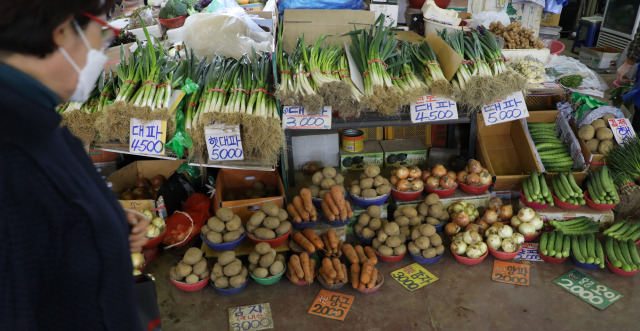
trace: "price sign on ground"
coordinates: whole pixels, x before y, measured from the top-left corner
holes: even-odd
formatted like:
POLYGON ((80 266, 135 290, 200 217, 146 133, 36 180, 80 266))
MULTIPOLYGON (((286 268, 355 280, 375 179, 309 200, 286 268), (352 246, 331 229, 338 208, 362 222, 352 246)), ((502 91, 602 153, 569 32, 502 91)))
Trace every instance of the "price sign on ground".
POLYGON ((416 123, 428 122, 457 119, 458 117, 456 102, 448 98, 430 95, 425 95, 419 99, 414 103, 410 104, 410 108, 411 122, 416 123))
POLYGON ((332 319, 343 321, 345 318, 354 300, 354 296, 333 292, 322 289, 314 301, 308 313, 332 319))
POLYGON ((283 110, 283 121, 282 119, 283 129, 331 129, 332 110, 332 106, 325 106, 318 114, 308 114, 304 107, 287 106, 283 110))
POLYGON ((393 278, 409 291, 413 291, 421 288, 425 286, 438 280, 438 278, 425 269, 418 263, 415 263, 390 273, 393 278))
POLYGON ((501 282, 511 284, 529 286, 530 265, 495 260, 493 269, 492 274, 492 280, 497 282, 501 282))
POLYGON ((602 310, 606 308, 623 297, 624 296, 615 291, 588 277, 581 272, 575 269, 552 281, 557 285, 561 287, 588 303, 602 310))
POLYGON ((251 305, 247 306, 231 308, 228 309, 229 315, 229 321, 230 331, 248 331, 269 329, 273 329, 273 321, 269 303, 263 303, 261 304, 251 305))
POLYGON ((532 243, 526 242, 521 244, 522 245, 522 249, 514 259, 515 260, 521 260, 523 259, 529 261, 543 261, 540 257, 538 252, 538 248, 539 244, 537 243, 532 243))
POLYGON ((622 144, 626 140, 635 137, 635 132, 629 120, 625 118, 621 119, 609 119, 608 121, 615 138, 618 144, 622 144))
POLYGON ((227 125, 223 123, 215 123, 204 127, 207 148, 210 161, 219 161, 242 160, 244 159, 242 144, 239 125, 227 125))
POLYGON ((166 132, 166 121, 157 120, 149 121, 145 121, 133 118, 130 121, 130 140, 129 151, 133 153, 157 155, 164 155, 165 150, 166 132))
POLYGON ((500 123, 512 121, 527 117, 529 116, 524 97, 521 91, 515 93, 510 95, 503 100, 499 100, 494 103, 487 104, 483 107, 482 111, 485 123, 488 126, 500 123))

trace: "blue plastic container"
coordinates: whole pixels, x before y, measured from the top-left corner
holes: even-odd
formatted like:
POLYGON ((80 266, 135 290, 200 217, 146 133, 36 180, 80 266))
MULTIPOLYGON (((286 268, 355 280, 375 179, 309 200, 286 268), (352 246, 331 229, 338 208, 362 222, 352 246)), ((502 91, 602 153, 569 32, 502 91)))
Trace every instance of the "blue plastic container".
POLYGON ((441 232, 448 222, 444 222, 446 223, 441 223, 440 225, 434 226, 436 230, 436 232, 441 232))
POLYGON ((222 289, 218 288, 215 286, 213 281, 210 281, 211 286, 216 290, 219 294, 227 296, 234 295, 241 292, 246 286, 248 284, 249 278, 250 277, 246 277, 246 279, 245 283, 241 286, 237 288, 229 289, 222 289))
POLYGON ((305 222, 297 223, 293 221, 290 219, 288 219, 292 225, 293 228, 300 230, 307 228, 311 228, 315 226, 318 222, 319 221, 319 217, 315 220, 317 221, 309 222, 305 222))
MULTIPOLYGON (((315 206, 316 210, 321 211, 322 209, 321 203, 323 200, 324 199, 312 197, 312 204, 315 206)), ((345 192, 344 196, 345 198, 347 197, 347 193, 345 192)))
POLYGON ((600 265, 593 264, 581 263, 577 260, 575 258, 573 254, 571 254, 571 258, 575 265, 579 267, 580 268, 588 270, 594 270, 600 267, 598 266, 600 265))
POLYGON ((369 239, 363 237, 359 235, 354 231, 353 233, 354 233, 357 238, 360 242, 360 243, 364 245, 371 246, 373 238, 369 239))
POLYGON ((349 191, 349 194, 353 201, 359 206, 365 208, 369 206, 374 205, 380 206, 383 205, 387 198, 389 197, 390 193, 387 194, 383 196, 378 197, 374 199, 368 199, 366 200, 359 197, 352 195, 349 191))
POLYGON ((215 251, 222 252, 233 250, 239 246, 242 242, 242 241, 246 236, 247 233, 246 228, 245 230, 240 238, 232 242, 226 243, 217 244, 209 242, 206 238, 202 233, 200 234, 201 238, 211 249, 215 251))
POLYGON ((426 258, 419 256, 415 255, 411 252, 409 252, 411 256, 418 264, 425 265, 432 264, 438 261, 444 254, 444 252, 441 254, 433 258, 426 258))
POLYGON ((331 221, 322 213, 321 212, 318 216, 323 222, 333 226, 343 226, 348 224, 351 220, 351 218, 347 218, 346 220, 339 220, 331 221))

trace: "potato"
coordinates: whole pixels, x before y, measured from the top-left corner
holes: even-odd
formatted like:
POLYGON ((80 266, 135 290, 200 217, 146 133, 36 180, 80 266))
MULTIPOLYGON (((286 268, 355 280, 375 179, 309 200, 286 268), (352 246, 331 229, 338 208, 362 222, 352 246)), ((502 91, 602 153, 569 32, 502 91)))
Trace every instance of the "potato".
POLYGON ((278 253, 274 250, 276 249, 271 248, 267 254, 272 255, 274 258, 275 260, 275 258, 277 254, 278 253))
POLYGON ((409 224, 409 218, 405 216, 400 216, 396 218, 395 217, 395 222, 397 223, 399 227, 408 226, 409 224))
POLYGON ((262 255, 266 254, 270 252, 271 248, 269 244, 265 242, 260 242, 262 243, 258 243, 255 247, 255 251, 259 254, 262 255))
POLYGON ((422 221, 423 220, 419 217, 411 217, 413 218, 409 218, 409 226, 413 226, 420 225, 422 221))
POLYGON ((417 255, 419 256, 421 253, 421 249, 417 247, 415 243, 413 241, 408 243, 408 249, 412 254, 417 255))
POLYGON ((380 219, 378 218, 374 218, 369 222, 368 226, 371 230, 375 231, 381 228, 382 224, 380 219))
POLYGON ((376 233, 378 241, 382 242, 380 243, 385 243, 387 239, 389 236, 385 233, 383 229, 381 229, 376 232, 376 233))
POLYGON ((201 229, 202 234, 204 234, 205 236, 212 230, 208 227, 209 226, 205 224, 201 229))
POLYGON ((383 185, 391 186, 390 185, 390 183, 388 179, 387 178, 383 178, 383 185))
POLYGON ((360 235, 361 235, 364 228, 364 227, 356 223, 353 227, 355 232, 360 235))
POLYGON ((444 246, 442 245, 438 245, 440 246, 435 247, 436 251, 436 255, 439 255, 443 253, 444 251, 444 246))
POLYGON ((216 216, 221 220, 224 222, 230 221, 233 217, 234 215, 230 208, 223 207, 225 208, 221 208, 216 212, 216 216))
POLYGON ((252 273, 256 268, 258 268, 260 267, 256 264, 250 264, 249 269, 252 273))
POLYGON ((598 152, 601 154, 608 154, 610 150, 613 146, 613 143, 609 140, 603 140, 605 141, 601 141, 598 148, 598 152))
POLYGON ((399 226, 397 223, 393 222, 389 222, 385 227, 384 225, 384 231, 387 235, 392 236, 398 235, 399 233, 399 226))
POLYGON ((212 217, 207 221, 207 225, 210 230, 220 233, 223 229, 225 229, 225 223, 223 222, 218 218, 214 216, 215 217, 212 217))
POLYGON ((343 184, 344 183, 344 179, 343 175, 339 174, 336 174, 334 178, 333 178, 336 184, 339 185, 343 184))
POLYGON ((315 185, 311 185, 309 188, 312 197, 318 197, 319 192, 321 188, 315 185))
POLYGON ((349 190, 351 194, 356 196, 360 196, 361 192, 361 188, 356 184, 357 185, 352 185, 349 190))
POLYGON ((285 221, 280 222, 279 226, 275 229, 276 234, 279 236, 286 234, 290 230, 292 226, 290 222, 285 220, 285 221))
POLYGON ((254 251, 250 253, 248 257, 248 260, 250 264, 258 264, 261 257, 261 253, 260 255, 257 251, 254 251))
POLYGON ((366 210, 366 213, 373 218, 380 218, 382 213, 380 207, 376 205, 370 205, 372 206, 368 206, 366 210))
POLYGON ((373 198, 377 196, 377 194, 376 190, 372 189, 365 189, 361 191, 361 196, 365 198, 373 198))
POLYGON ((175 266, 170 269, 170 277, 177 281, 181 281, 184 277, 179 276, 177 272, 177 266, 175 266))
POLYGON ((199 248, 196 247, 192 247, 188 249, 184 255, 183 260, 186 263, 190 265, 194 265, 200 261, 202 259, 203 253, 199 248))
POLYGON ((241 287, 246 281, 246 277, 245 277, 241 275, 237 275, 230 278, 229 283, 231 287, 236 288, 241 287))
POLYGON ((210 271, 208 269, 204 269, 206 270, 202 273, 198 275, 200 279, 201 280, 205 279, 209 277, 210 277, 210 271))
POLYGON ((395 236, 389 236, 386 241, 385 244, 390 247, 393 248, 394 248, 402 244, 402 242, 398 235, 393 235, 395 236))
POLYGON ((195 274, 190 274, 185 278, 185 282, 188 284, 195 284, 199 282, 200 280, 200 278, 195 274))
POLYGON ((377 250, 380 255, 387 256, 393 256, 393 249, 390 247, 386 245, 380 245, 377 249, 377 250))
POLYGON ((597 153, 600 142, 601 141, 596 138, 591 139, 586 141, 587 148, 588 148, 590 152, 595 153, 597 153))
POLYGON ((372 246, 374 249, 378 249, 378 248, 381 244, 379 240, 377 238, 373 238, 372 242, 372 246))
POLYGON ((438 219, 431 217, 426 217, 426 220, 427 224, 430 224, 434 226, 439 225, 440 225, 440 221, 438 219))
POLYGON ((366 178, 361 180, 359 185, 361 189, 369 189, 373 187, 373 178, 366 178))
POLYGON ((229 277, 233 276, 238 275, 241 269, 242 265, 240 261, 238 260, 234 260, 234 261, 225 266, 224 265, 223 271, 224 275, 229 277))
POLYGON ((375 165, 371 164, 373 165, 370 165, 365 168, 364 172, 368 177, 372 178, 378 176, 380 172, 380 170, 379 166, 375 165))
POLYGON ((277 205, 270 201, 266 201, 268 202, 263 203, 260 209, 261 210, 268 216, 275 217, 277 217, 279 213, 280 209, 277 205))
POLYGON ((337 173, 335 168, 331 167, 325 167, 322 171, 322 175, 327 179, 333 179, 336 175, 337 173))
POLYGON ((430 206, 433 205, 437 204, 439 200, 439 196, 437 194, 433 193, 430 193, 425 199, 425 203, 430 206))
POLYGON ((218 262, 221 266, 225 266, 232 262, 236 259, 235 252, 233 251, 225 251, 227 252, 223 252, 218 258, 218 262))
POLYGON ((421 237, 422 235, 419 230, 419 228, 412 228, 411 230, 410 239, 414 241, 421 237))
POLYGON ((444 211, 444 206, 442 202, 443 201, 439 201, 436 203, 436 207, 437 206, 442 210, 444 211))
POLYGON ((251 233, 254 233, 255 231, 259 226, 257 226, 247 223, 246 226, 246 230, 251 233))
POLYGON ((437 254, 437 253, 436 249, 432 247, 428 247, 422 251, 422 256, 425 258, 434 258, 437 254))
POLYGON ((265 254, 260 258, 259 263, 260 267, 264 268, 268 268, 273 263, 275 259, 275 255, 269 254, 265 254))
POLYGON ((192 273, 192 266, 188 264, 183 261, 180 261, 176 267, 176 272, 179 277, 185 277, 192 273))
POLYGON ((393 249, 394 254, 395 256, 399 256, 405 253, 406 251, 406 246, 405 244, 401 244, 393 249))
POLYGON ((217 244, 219 244, 223 242, 223 236, 219 233, 214 231, 210 231, 206 236, 206 238, 209 242, 217 244))
POLYGON ((609 119, 613 119, 616 117, 612 114, 605 114, 602 118, 602 119, 608 126, 608 121, 609 119))
POLYGON ((387 184, 383 184, 376 188, 376 190, 375 190, 378 195, 384 195, 388 194, 391 190, 391 187, 387 184))
POLYGON ((330 178, 326 178, 322 180, 320 186, 321 184, 322 189, 326 190, 330 190, 332 186, 336 185, 334 180, 330 178))
POLYGON ((283 271, 284 267, 283 263, 279 261, 274 261, 270 267, 269 268, 269 272, 273 275, 275 276, 280 274, 283 271))
POLYGON ((420 231, 422 235, 429 237, 435 234, 436 232, 436 230, 434 226, 430 224, 424 224, 420 227, 420 231))
POLYGON ((405 235, 401 233, 401 234, 397 236, 400 238, 400 239, 402 243, 405 243, 407 238, 407 236, 405 236, 405 235))
POLYGON ((385 184, 384 179, 382 176, 378 175, 373 178, 373 185, 374 187, 378 187, 385 184))
POLYGON ((427 249, 429 246, 430 248, 430 241, 429 237, 425 236, 422 236, 415 240, 415 245, 421 249, 427 249))
POLYGON ((267 196, 267 192, 264 190, 255 190, 254 195, 255 196, 259 196, 257 197, 263 198, 267 196))
POLYGON ((263 222, 263 226, 267 228, 268 229, 274 230, 275 229, 280 225, 280 220, 276 217, 267 217, 263 222))
POLYGON ((223 267, 219 263, 215 263, 212 269, 212 274, 216 276, 216 277, 220 277, 224 276, 223 267))
POLYGON ((225 227, 227 231, 235 231, 239 229, 242 225, 240 218, 236 215, 234 215, 234 217, 228 222, 226 222, 225 227))
POLYGON ((374 237, 375 236, 375 232, 371 229, 367 227, 365 228, 363 228, 361 236, 367 239, 370 239, 374 237))
POLYGON ((442 207, 441 209, 438 205, 431 205, 429 209, 429 216, 436 218, 438 218, 442 216, 443 211, 442 207))
POLYGON ((229 287, 229 278, 225 276, 221 276, 223 277, 216 278, 216 279, 214 282, 214 286, 218 288, 225 289, 228 287, 229 287))
POLYGON ((395 218, 401 216, 403 216, 402 210, 403 206, 399 206, 398 208, 400 208, 394 211, 393 216, 395 218))
POLYGON ((359 223, 363 227, 368 225, 372 217, 365 213, 362 213, 358 218, 358 225, 359 223))
POLYGON ((235 195, 232 193, 226 193, 223 198, 223 201, 233 201, 237 199, 235 195))
POLYGON ((287 220, 288 216, 288 215, 287 211, 283 209, 279 209, 279 213, 278 213, 277 217, 280 221, 284 221, 287 220))
POLYGON ((316 172, 312 177, 312 181, 314 185, 319 186, 321 182, 324 178, 322 172, 316 172))
POLYGON ((327 193, 330 193, 330 190, 323 190, 319 191, 319 198, 323 200, 327 193))
POLYGON ((260 181, 254 181, 252 184, 252 188, 255 190, 264 190, 266 186, 264 182, 260 181))
POLYGON ((442 245, 442 240, 438 233, 435 234, 429 237, 431 246, 437 247, 438 246, 442 245))
POLYGON ((364 173, 361 173, 359 179, 361 180, 365 178, 369 178, 366 173, 362 172, 364 173))
POLYGON ((382 218, 380 219, 381 223, 381 227, 382 227, 386 226, 389 222, 386 218, 382 218))
POLYGON ((260 278, 266 278, 269 276, 269 272, 267 268, 259 267, 257 268, 255 268, 252 272, 255 277, 260 278))
POLYGON ((246 267, 244 266, 243 265, 239 274, 240 275, 244 277, 247 277, 248 275, 248 271, 246 267))
POLYGON ((602 128, 597 129, 596 134, 596 138, 602 141, 605 140, 609 140, 613 138, 613 135, 612 130, 606 127, 602 127, 602 128))
POLYGON ((253 189, 249 189, 247 190, 246 190, 244 195, 250 198, 255 195, 255 191, 253 189))
MULTIPOLYGON (((448 212, 445 210, 443 210, 442 216, 438 219, 442 222, 440 223, 448 221, 450 217, 448 212)), ((480 213, 483 214, 485 213, 480 213)))
POLYGON ((403 215, 407 217, 408 218, 417 217, 418 213, 417 210, 409 206, 404 207, 402 210, 403 215))
POLYGON ((262 222, 267 216, 265 212, 261 210, 259 210, 253 214, 247 223, 247 225, 250 225, 254 227, 259 227, 262 223, 262 222))
POLYGON ((352 180, 350 184, 350 186, 357 185, 359 185, 359 180, 357 179, 353 180, 352 180))
POLYGON ((595 132, 595 128, 591 125, 585 125, 579 129, 578 136, 585 141, 594 138, 595 132))
POLYGON ((255 230, 255 234, 258 239, 268 240, 276 238, 276 233, 272 230, 265 228, 262 227, 255 230))
POLYGON ((425 202, 418 204, 418 214, 421 215, 426 216, 428 215, 429 205, 428 206, 425 202))
POLYGON ((606 128, 607 125, 603 119, 595 119, 591 124, 591 125, 596 132, 601 128, 606 128))
POLYGON ((284 264, 286 263, 284 255, 280 254, 277 254, 275 258, 275 261, 279 261, 284 264))
POLYGON ((206 258, 203 257, 200 261, 193 266, 193 268, 192 272, 197 275, 199 275, 203 273, 207 268, 207 262, 206 258))
POLYGON ((410 237, 411 231, 409 226, 403 226, 405 227, 400 227, 400 236, 409 237, 410 237))
POLYGON ((223 240, 225 242, 232 242, 238 240, 242 235, 244 231, 245 230, 239 231, 241 230, 236 230, 234 231, 229 232, 225 234, 224 233, 223 240))

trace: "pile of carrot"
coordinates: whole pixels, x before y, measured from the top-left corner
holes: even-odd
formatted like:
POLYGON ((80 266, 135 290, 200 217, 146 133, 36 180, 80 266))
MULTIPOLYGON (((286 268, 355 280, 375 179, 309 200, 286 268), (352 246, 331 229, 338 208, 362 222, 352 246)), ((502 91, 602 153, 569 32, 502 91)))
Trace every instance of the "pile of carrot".
POLYGON ((354 214, 349 203, 345 200, 343 194, 339 185, 335 185, 331 187, 330 192, 325 194, 324 199, 321 204, 322 206, 323 212, 327 218, 331 221, 339 220, 343 221, 352 217, 354 214))
POLYGON ((324 243, 324 247, 325 256, 330 257, 338 257, 338 258, 342 256, 343 241, 338 239, 334 229, 330 229, 325 233, 321 235, 321 238, 324 243))
POLYGON ((348 282, 347 271, 345 264, 340 263, 339 259, 334 257, 335 258, 324 258, 322 261, 322 265, 319 269, 318 272, 326 284, 330 285, 339 284, 343 284, 348 282))
POLYGON ((311 197, 311 191, 307 188, 303 188, 301 191, 299 196, 295 196, 291 204, 287 205, 287 211, 295 223, 307 222, 311 222, 316 221, 317 217, 317 213, 315 207, 312 202, 311 197))
POLYGON ((351 273, 351 281, 353 288, 363 290, 366 288, 373 288, 377 284, 378 272, 374 266, 378 261, 374 251, 371 247, 367 246, 363 248, 360 244, 354 247, 349 244, 345 244, 342 248, 344 256, 350 261, 351 265, 350 269, 351 273))
POLYGON ((298 255, 292 255, 288 263, 286 272, 294 283, 301 281, 303 281, 309 284, 313 283, 313 280, 315 276, 315 260, 311 259, 307 253, 302 253, 298 255))
MULTIPOLYGON (((305 251, 309 252, 314 253, 318 250, 322 250, 325 248, 325 244, 323 240, 312 230, 306 227, 302 232, 298 232, 293 235, 294 242, 301 246, 305 251)), ((335 238, 335 231, 334 236, 335 238)))

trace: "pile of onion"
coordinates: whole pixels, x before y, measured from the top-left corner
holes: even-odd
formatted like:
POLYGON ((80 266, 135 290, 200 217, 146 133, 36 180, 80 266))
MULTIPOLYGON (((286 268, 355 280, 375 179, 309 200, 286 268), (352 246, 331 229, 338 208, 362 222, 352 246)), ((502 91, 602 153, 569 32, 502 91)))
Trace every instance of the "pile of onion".
POLYGON ((492 184, 492 176, 489 174, 487 169, 483 168, 479 161, 471 159, 468 164, 465 170, 459 172, 456 177, 459 182, 467 185, 476 187, 481 186, 486 186, 492 184))
MULTIPOLYGON (((392 173, 394 174, 390 177, 389 181, 391 185, 396 187, 397 190, 401 192, 414 191, 414 192, 421 191, 424 187, 424 182, 422 179, 423 173, 417 166, 413 166, 409 168, 401 166, 392 173)), ((427 173, 429 171, 424 171, 427 173)))

